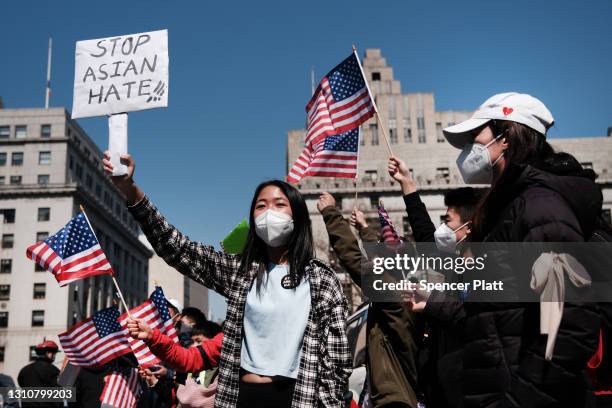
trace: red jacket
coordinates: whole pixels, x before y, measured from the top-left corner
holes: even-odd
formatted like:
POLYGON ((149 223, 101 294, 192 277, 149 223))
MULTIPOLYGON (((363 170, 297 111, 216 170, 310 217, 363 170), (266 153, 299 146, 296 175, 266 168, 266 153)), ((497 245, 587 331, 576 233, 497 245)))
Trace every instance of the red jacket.
POLYGON ((171 338, 161 333, 158 329, 154 329, 152 338, 145 341, 153 353, 159 358, 164 361, 165 365, 178 371, 188 373, 202 371, 217 366, 219 362, 223 337, 223 333, 219 333, 213 339, 203 342, 200 346, 186 348, 182 347, 179 343, 175 343, 171 338))

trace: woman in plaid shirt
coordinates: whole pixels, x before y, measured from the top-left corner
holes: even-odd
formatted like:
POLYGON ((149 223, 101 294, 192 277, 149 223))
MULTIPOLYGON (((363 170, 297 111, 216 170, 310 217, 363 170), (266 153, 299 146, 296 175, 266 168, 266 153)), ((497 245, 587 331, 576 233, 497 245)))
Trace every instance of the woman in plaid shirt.
MULTIPOLYGON (((121 159, 128 167, 127 175, 112 178, 113 182, 126 197, 129 208, 158 255, 181 273, 217 292, 228 300, 215 407, 341 407, 351 371, 351 358, 345 331, 348 308, 341 286, 333 270, 315 258, 310 218, 304 199, 296 189, 287 183, 275 180, 263 183, 256 189, 250 209, 250 227, 247 241, 242 255, 231 255, 191 240, 168 222, 133 181, 134 160, 128 154, 121 159)), ((107 152, 103 161, 106 173, 112 175, 113 168, 107 152)))

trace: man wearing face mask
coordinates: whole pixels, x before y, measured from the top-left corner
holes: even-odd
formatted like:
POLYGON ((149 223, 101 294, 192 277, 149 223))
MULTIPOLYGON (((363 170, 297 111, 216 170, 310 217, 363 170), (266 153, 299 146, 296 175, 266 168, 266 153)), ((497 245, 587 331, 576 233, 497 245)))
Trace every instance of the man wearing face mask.
MULTIPOLYGON (((455 328, 462 319, 461 293, 453 294, 436 291, 426 293, 419 293, 407 303, 414 313, 423 313, 428 326, 427 350, 428 354, 426 363, 421 367, 419 383, 426 397, 426 406, 451 407, 460 396, 459 382, 457 368, 461 361, 462 344, 458 340, 455 328)), ((388 167, 389 174, 400 184, 404 197, 408 218, 416 243, 435 242, 437 249, 445 256, 463 256, 466 249, 463 244, 471 232, 471 221, 481 194, 477 189, 466 187, 448 191, 444 197, 444 203, 447 209, 444 221, 436 228, 430 217, 407 167, 405 163, 396 157, 390 157, 388 167)), ((462 276, 451 271, 437 271, 443 273, 446 281, 462 281, 462 276)))

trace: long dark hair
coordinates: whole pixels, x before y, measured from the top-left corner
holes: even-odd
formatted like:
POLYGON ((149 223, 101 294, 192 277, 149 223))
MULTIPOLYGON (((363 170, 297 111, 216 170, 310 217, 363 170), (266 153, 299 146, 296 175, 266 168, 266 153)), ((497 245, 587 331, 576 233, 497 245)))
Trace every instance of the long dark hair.
POLYGON ((525 165, 541 166, 555 155, 554 149, 546 140, 545 135, 525 125, 516 122, 496 120, 487 124, 492 130, 495 136, 503 134, 502 138, 506 139, 508 146, 504 153, 506 166, 503 172, 494 183, 492 187, 483 197, 478 206, 474 217, 471 237, 472 241, 482 241, 497 220, 493 215, 498 214, 514 197, 516 193, 511 187, 514 182, 522 172, 525 165))
POLYGON ((304 278, 306 266, 314 256, 314 245, 312 233, 311 221, 304 198, 296 188, 281 180, 272 180, 261 183, 255 190, 249 212, 249 230, 246 243, 241 258, 240 272, 246 276, 253 263, 258 263, 257 284, 258 294, 265 277, 268 260, 265 242, 256 235, 255 224, 253 215, 258 196, 265 187, 272 186, 278 187, 287 196, 293 215, 294 229, 290 239, 287 244, 288 250, 289 272, 292 282, 297 284, 304 278))

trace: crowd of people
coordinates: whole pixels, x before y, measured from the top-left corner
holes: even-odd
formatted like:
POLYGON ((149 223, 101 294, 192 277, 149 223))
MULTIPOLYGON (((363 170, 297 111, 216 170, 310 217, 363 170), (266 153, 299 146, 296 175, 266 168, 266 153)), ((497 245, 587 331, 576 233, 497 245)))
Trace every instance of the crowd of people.
MULTIPOLYGON (((127 327, 131 336, 144 341, 153 353, 161 362, 146 368, 139 367, 137 360, 130 353, 102 367, 90 368, 72 366, 68 369, 68 360, 65 360, 61 371, 54 365, 56 354, 60 351, 58 345, 50 340, 46 340, 36 346, 34 361, 22 368, 18 376, 18 385, 22 387, 56 387, 61 384, 75 387, 76 400, 67 405, 72 408, 101 407, 100 398, 105 385, 104 378, 118 368, 138 368, 141 385, 137 401, 138 407, 164 408, 176 407, 180 403, 182 407, 212 407, 216 388, 218 368, 223 333, 220 325, 207 319, 202 311, 193 307, 183 307, 176 299, 168 299, 168 309, 178 336, 178 342, 156 329, 151 329, 147 323, 140 319, 131 320, 127 327)), ((11 406, 34 407, 48 406, 64 407, 63 401, 58 403, 22 402, 16 403, 11 406)), ((5 386, 15 386, 9 376, 5 386)))
MULTIPOLYGON (((138 403, 144 407, 311 407, 486 407, 490 408, 531 407, 612 407, 612 368, 610 352, 612 314, 608 304, 565 302, 552 354, 547 352, 547 336, 540 331, 541 309, 539 303, 468 301, 469 293, 411 291, 399 302, 370 302, 367 317, 367 380, 361 395, 351 395, 347 388, 354 362, 346 335, 348 304, 334 269, 316 258, 311 221, 304 198, 295 187, 278 179, 265 182, 256 187, 249 209, 249 233, 242 253, 234 256, 191 239, 169 223, 134 181, 135 162, 128 154, 121 159, 128 167, 128 175, 112 178, 156 253, 179 272, 221 294, 227 301, 227 314, 222 330, 195 308, 182 308, 174 301, 168 301, 180 340, 179 344, 138 318, 128 320, 129 335, 145 342, 162 363, 139 371, 146 389, 138 403)), ((554 151, 545 138, 555 120, 542 102, 526 94, 498 94, 485 101, 471 119, 443 130, 448 142, 458 149, 457 166, 466 184, 479 184, 478 188, 464 187, 448 191, 444 198, 447 209, 444 221, 438 227, 432 222, 406 163, 399 157, 388 158, 388 172, 401 188, 413 241, 435 243, 436 251, 458 257, 473 257, 470 243, 541 242, 567 242, 610 241, 612 231, 601 216, 602 194, 593 171, 585 168, 570 154, 554 151)), ((381 241, 380 232, 369 226, 364 213, 356 207, 347 220, 332 195, 323 191, 316 206, 322 215, 334 254, 357 286, 362 285, 361 267, 368 256, 361 243, 381 241)), ((507 259, 498 273, 508 288, 523 286, 532 276, 519 259, 507 259)), ((438 271, 447 282, 467 278, 452 271, 438 271)), ((95 377, 100 390, 103 373, 83 369, 79 375, 95 377)), ((103 160, 107 174, 113 174, 108 154, 103 160)), ((52 361, 53 353, 46 348, 41 358, 52 361)), ((76 406, 94 406, 80 398, 76 406)), ((92 386, 94 380, 83 378, 83 385, 92 386)), ((23 372, 40 372, 27 366, 23 372)))

